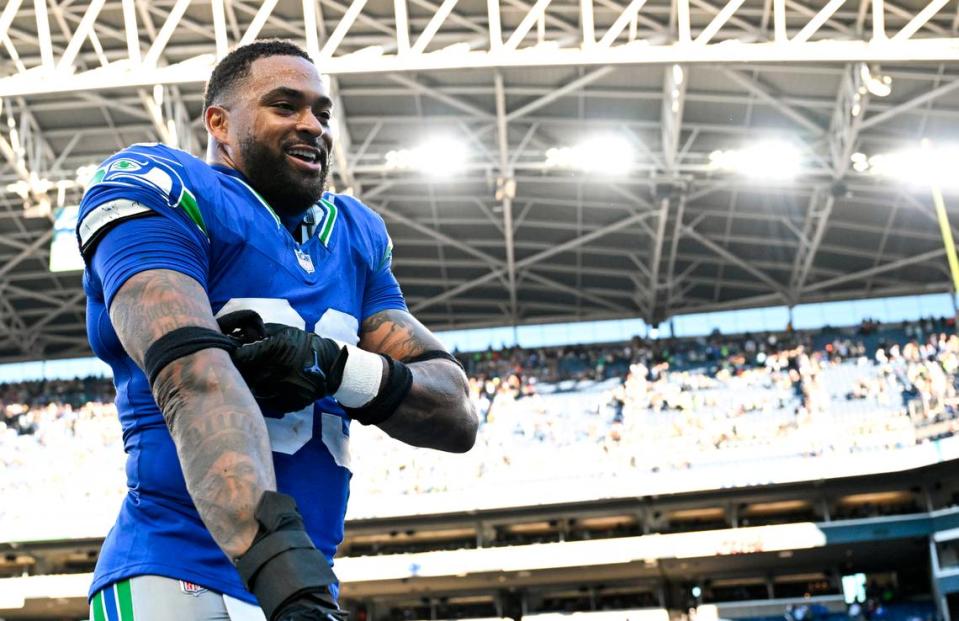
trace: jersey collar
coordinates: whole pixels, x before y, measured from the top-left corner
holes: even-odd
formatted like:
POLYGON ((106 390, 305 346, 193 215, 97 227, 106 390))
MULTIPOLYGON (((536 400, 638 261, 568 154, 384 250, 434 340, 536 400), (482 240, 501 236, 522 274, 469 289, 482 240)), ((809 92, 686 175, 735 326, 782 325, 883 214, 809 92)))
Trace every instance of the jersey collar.
POLYGON ((275 211, 263 197, 250 186, 246 176, 236 169, 219 163, 209 165, 216 171, 238 179, 269 209, 276 220, 293 236, 295 241, 299 241, 296 235, 298 228, 308 213, 312 213, 315 220, 315 235, 325 248, 330 246, 338 215, 338 208, 335 204, 335 195, 325 192, 321 198, 314 206, 300 214, 293 216, 281 215, 275 211))

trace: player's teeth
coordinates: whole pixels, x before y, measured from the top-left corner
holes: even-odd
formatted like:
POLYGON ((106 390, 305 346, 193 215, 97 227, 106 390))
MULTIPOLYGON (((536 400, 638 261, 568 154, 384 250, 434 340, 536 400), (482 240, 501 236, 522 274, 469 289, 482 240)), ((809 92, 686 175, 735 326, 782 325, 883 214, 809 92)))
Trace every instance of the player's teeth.
POLYGON ((294 156, 309 162, 314 162, 316 158, 315 154, 309 151, 295 150, 291 150, 289 153, 294 156))

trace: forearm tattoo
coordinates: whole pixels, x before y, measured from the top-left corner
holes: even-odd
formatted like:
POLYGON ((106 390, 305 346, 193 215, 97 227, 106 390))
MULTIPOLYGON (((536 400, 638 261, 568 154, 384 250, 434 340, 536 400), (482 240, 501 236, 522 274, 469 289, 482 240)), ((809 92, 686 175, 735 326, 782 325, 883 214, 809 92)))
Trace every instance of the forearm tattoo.
MULTIPOLYGON (((201 517, 214 539, 229 557, 235 558, 247 550, 257 530, 253 515, 256 504, 264 491, 277 489, 266 427, 257 405, 225 351, 211 349, 201 351, 172 362, 159 373, 153 388, 154 396, 171 433, 190 495, 201 517)), ((110 311, 111 320, 127 352, 141 365, 145 351, 156 339, 173 329, 191 325, 218 329, 204 291, 194 280, 174 272, 153 269, 130 278, 116 295, 110 311)))
POLYGON ((385 354, 399 360, 407 359, 429 350, 445 349, 442 343, 410 314, 402 311, 387 310, 376 314, 366 319, 363 324, 360 347, 369 351, 385 354))
MULTIPOLYGON (((408 365, 413 375, 413 383, 409 393, 397 411, 387 420, 379 425, 389 435, 410 445, 455 452, 465 452, 473 446, 479 419, 468 396, 467 378, 461 369, 450 361, 436 359, 408 365)), ((363 323, 360 347, 401 360, 408 359, 429 350, 445 350, 443 344, 410 314, 402 311, 384 311, 370 317, 363 323)))

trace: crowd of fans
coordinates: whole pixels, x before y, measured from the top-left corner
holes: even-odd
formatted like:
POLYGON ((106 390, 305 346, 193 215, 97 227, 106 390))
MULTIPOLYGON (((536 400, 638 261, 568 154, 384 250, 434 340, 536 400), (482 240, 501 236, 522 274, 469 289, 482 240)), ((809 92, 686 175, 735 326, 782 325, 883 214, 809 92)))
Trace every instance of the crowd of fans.
MULTIPOLYGON (((825 329, 816 332, 729 336, 717 334, 695 339, 634 340, 618 344, 529 349, 514 348, 459 355, 469 374, 471 395, 482 422, 475 450, 463 456, 414 449, 390 440, 376 428, 352 426, 354 499, 373 495, 492 490, 519 483, 566 481, 681 472, 702 467, 781 458, 809 458, 903 449, 959 431, 957 388, 959 342, 953 321, 930 319, 888 327, 869 321, 854 329, 825 329)), ((56 509, 120 498, 124 490, 122 438, 108 378, 0 385, 0 498, 0 522, 42 501, 56 509)))

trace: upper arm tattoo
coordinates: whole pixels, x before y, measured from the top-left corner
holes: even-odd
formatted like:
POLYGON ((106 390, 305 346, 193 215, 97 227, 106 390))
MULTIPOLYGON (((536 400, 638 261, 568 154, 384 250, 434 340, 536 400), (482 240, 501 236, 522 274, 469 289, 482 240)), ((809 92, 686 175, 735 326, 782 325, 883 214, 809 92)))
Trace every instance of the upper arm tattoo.
POLYGON ((398 360, 405 360, 429 350, 446 350, 445 346, 424 326, 408 312, 399 310, 385 310, 369 317, 362 324, 359 346, 368 351, 384 354, 398 360))
MULTIPOLYGON (((258 406, 225 352, 220 350, 202 350, 170 362, 158 375, 153 386, 153 393, 175 445, 187 489, 204 523, 214 539, 229 557, 234 558, 247 550, 257 531, 253 511, 263 491, 276 489, 268 433, 258 406)), ((158 338, 180 327, 197 326, 219 331, 205 291, 193 278, 169 270, 147 270, 129 278, 115 295, 110 310, 111 320, 125 350, 142 368, 145 352, 158 338)))
POLYGON ((195 280, 183 274, 170 270, 157 269, 144 271, 129 278, 117 292, 110 307, 110 317, 117 335, 128 354, 142 367, 145 351, 160 337, 177 328, 188 326, 204 327, 219 331, 205 291, 195 280))

